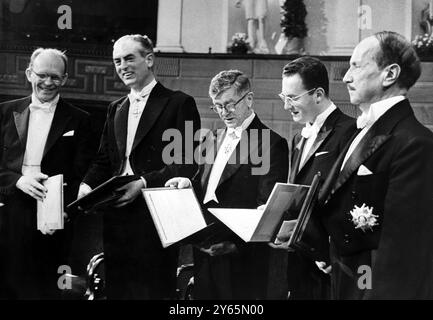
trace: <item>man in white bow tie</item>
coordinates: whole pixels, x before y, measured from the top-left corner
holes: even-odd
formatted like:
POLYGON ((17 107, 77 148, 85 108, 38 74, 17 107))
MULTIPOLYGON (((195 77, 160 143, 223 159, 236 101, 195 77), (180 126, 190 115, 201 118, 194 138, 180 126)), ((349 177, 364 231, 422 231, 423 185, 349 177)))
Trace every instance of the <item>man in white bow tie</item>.
POLYGON ((104 228, 103 237, 105 258, 106 294, 108 299, 168 299, 175 297, 178 248, 174 245, 167 249, 163 249, 149 212, 141 193, 142 188, 162 185, 170 178, 179 174, 191 177, 196 169, 193 161, 193 155, 186 154, 187 127, 194 133, 200 128, 200 118, 194 98, 182 92, 169 90, 154 78, 155 58, 152 41, 145 35, 127 35, 118 39, 113 46, 113 60, 115 69, 119 77, 130 90, 129 94, 113 102, 109 106, 97 158, 87 173, 80 188, 79 197, 83 196, 102 183, 116 175, 133 175, 135 180, 117 190, 123 194, 112 207, 107 208, 103 213, 104 228), (174 130, 182 135, 182 143, 176 151, 175 158, 182 160, 181 164, 171 166, 170 159, 164 159, 164 149, 169 143, 164 134, 174 130))
MULTIPOLYGON (((248 77, 239 70, 222 71, 211 80, 209 94, 213 103, 211 107, 225 124, 225 128, 209 133, 200 146, 202 151, 212 155, 211 160, 201 165, 192 180, 184 178, 175 178, 170 180, 165 184, 183 188, 193 186, 198 198, 205 208, 256 208, 266 202, 276 182, 284 182, 287 176, 288 166, 288 150, 287 141, 262 123, 253 109, 254 97, 248 77)), ((285 293, 277 292, 276 288, 268 289, 271 283, 282 269, 271 271, 270 258, 271 249, 265 244, 252 244, 244 242, 232 232, 226 231, 198 245, 194 253, 194 299, 249 299, 247 300, 285 298, 285 293)), ((210 221, 216 221, 209 212, 206 216, 210 221)))
MULTIPOLYGON (((325 65, 317 58, 305 56, 294 60, 284 66, 282 74, 282 91, 279 95, 284 104, 284 109, 290 112, 294 122, 305 125, 302 130, 293 137, 291 145, 289 182, 298 184, 311 185, 315 173, 320 172, 322 178, 326 177, 335 161, 355 131, 354 119, 344 114, 332 101, 329 96, 329 79, 325 65)), ((329 297, 329 277, 318 270, 313 260, 306 259, 299 253, 289 253, 288 272, 290 299, 325 299, 329 297)), ((298 217, 294 216, 287 219, 295 219, 298 217)), ((278 242, 285 239, 277 239, 278 242)), ((284 244, 279 245, 284 248, 284 244)))
POLYGON ((357 122, 359 132, 336 162, 323 186, 319 199, 324 205, 320 218, 330 238, 330 245, 332 269, 331 276, 334 299, 433 299, 433 293, 433 195, 433 133, 418 122, 407 98, 408 92, 420 76, 421 66, 419 59, 410 43, 398 33, 383 31, 365 39, 357 45, 350 59, 350 67, 343 80, 347 85, 351 102, 361 107, 362 115, 357 122))
POLYGON ((90 163, 95 146, 91 139, 91 130, 89 114, 65 102, 60 96, 60 89, 67 81, 68 59, 60 50, 39 48, 33 52, 26 73, 27 80, 31 83, 32 95, 22 99, 7 102, 0 104, 0 201, 5 204, 0 208, 0 296, 13 299, 33 299, 58 298, 60 293, 57 283, 59 266, 67 264, 68 246, 72 226, 67 222, 64 230, 55 232, 46 227, 40 233, 37 229, 36 214, 37 201, 44 201, 47 190, 42 183, 50 176, 64 174, 64 203, 71 202, 75 197, 80 182, 90 163), (2 276, 5 281, 1 283, 2 276))

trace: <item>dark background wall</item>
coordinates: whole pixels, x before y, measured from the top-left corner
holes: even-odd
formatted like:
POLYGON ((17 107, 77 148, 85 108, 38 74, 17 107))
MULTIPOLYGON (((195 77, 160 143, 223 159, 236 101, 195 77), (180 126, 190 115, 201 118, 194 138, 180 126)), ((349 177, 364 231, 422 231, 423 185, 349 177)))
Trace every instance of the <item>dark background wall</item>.
MULTIPOLYGON (((157 54, 156 71, 158 80, 170 88, 182 90, 196 98, 204 127, 213 128, 222 125, 216 114, 209 110, 210 100, 208 96, 208 88, 210 80, 219 71, 227 69, 239 69, 251 77, 255 96, 255 110, 266 123, 289 140, 294 130, 298 130, 299 126, 291 121, 289 113, 283 110, 283 105, 277 95, 281 90, 281 71, 283 66, 294 57, 273 55, 269 56, 257 55, 242 56, 202 54, 189 55, 185 54, 157 54)), ((96 132, 101 128, 105 117, 105 110, 109 103, 128 92, 115 73, 109 53, 93 54, 89 51, 72 51, 67 53, 70 59, 68 74, 69 78, 62 95, 77 105, 93 114, 96 132)), ((22 48, 0 48, 0 102, 30 94, 30 86, 25 77, 24 72, 27 67, 31 50, 22 48)), ((429 128, 433 130, 433 62, 422 62, 422 76, 411 90, 409 96, 418 119, 429 128)), ((350 104, 346 86, 341 81, 348 67, 349 57, 324 57, 320 57, 327 67, 330 79, 330 96, 335 103, 350 115, 355 116, 359 110, 350 104)))

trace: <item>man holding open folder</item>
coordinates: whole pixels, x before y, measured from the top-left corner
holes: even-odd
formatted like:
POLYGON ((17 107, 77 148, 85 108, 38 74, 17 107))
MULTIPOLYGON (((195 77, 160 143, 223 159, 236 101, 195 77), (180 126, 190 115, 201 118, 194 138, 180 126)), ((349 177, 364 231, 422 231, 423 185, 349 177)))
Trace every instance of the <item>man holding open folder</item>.
POLYGON ((356 122, 359 129, 335 162, 319 194, 320 215, 312 215, 308 223, 321 222, 325 226, 329 239, 331 265, 327 271, 331 270, 332 298, 337 299, 363 300, 376 299, 433 299, 433 263, 433 214, 433 178, 433 134, 417 120, 407 97, 409 91, 421 74, 421 63, 411 43, 395 32, 382 31, 364 39, 355 48, 350 60, 350 66, 343 79, 347 86, 352 104, 358 105, 362 112, 356 122))
MULTIPOLYGON (((311 185, 314 175, 320 172, 322 177, 326 177, 335 161, 355 131, 355 123, 354 119, 344 114, 331 100, 329 96, 329 82, 328 73, 324 64, 316 58, 305 56, 292 61, 283 67, 282 90, 280 97, 284 103, 284 109, 290 111, 293 121, 305 125, 300 133, 294 136, 291 146, 291 162, 289 178, 290 183, 306 185, 311 185)), ((320 271, 312 260, 308 259, 297 253, 290 252, 288 258, 288 274, 290 299, 324 299, 329 298, 329 276, 320 271)), ((290 217, 294 220, 298 217, 290 217)))
POLYGON ((162 185, 167 179, 180 174, 191 176, 197 170, 191 155, 187 154, 185 148, 186 131, 188 127, 194 132, 200 128, 200 119, 194 99, 183 92, 169 90, 156 80, 153 72, 155 59, 152 42, 147 36, 137 35, 126 35, 115 41, 113 48, 113 60, 118 76, 131 91, 128 95, 110 104, 97 158, 87 173, 80 188, 79 197, 89 193, 94 188, 116 175, 132 175, 135 179, 115 191, 123 195, 103 212, 103 238, 105 258, 106 294, 108 299, 168 299, 174 297, 176 285, 177 251, 175 246, 163 250, 146 204, 141 194, 142 188, 162 185), (178 133, 181 137, 181 143, 175 151, 177 158, 183 163, 172 165, 169 158, 164 158, 164 151, 168 144, 165 133, 178 133))
MULTIPOLYGON (((288 150, 287 141, 264 125, 253 111, 253 94, 248 77, 238 70, 221 71, 211 81, 209 93, 213 103, 212 108, 225 124, 226 128, 209 133, 200 146, 204 161, 191 181, 184 178, 175 178, 167 181, 166 185, 173 185, 181 188, 193 186, 201 203, 207 208, 256 208, 266 202, 276 182, 286 182, 288 170, 288 150)), ((194 299, 264 299, 275 296, 268 292, 271 248, 264 244, 255 244, 245 243, 233 233, 228 231, 218 234, 195 247, 194 254, 194 299)))

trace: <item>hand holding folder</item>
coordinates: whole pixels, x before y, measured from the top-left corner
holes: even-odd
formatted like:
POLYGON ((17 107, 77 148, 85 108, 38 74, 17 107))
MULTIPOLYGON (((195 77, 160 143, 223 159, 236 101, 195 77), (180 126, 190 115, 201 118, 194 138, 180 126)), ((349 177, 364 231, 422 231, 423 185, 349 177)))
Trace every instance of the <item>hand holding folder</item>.
POLYGON ((297 223, 297 220, 284 220, 277 234, 274 243, 270 242, 269 245, 273 248, 277 249, 281 249, 289 251, 294 251, 294 250, 290 248, 288 244, 290 239, 292 236, 297 223))
POLYGON ((138 177, 133 175, 129 176, 115 176, 106 181, 94 189, 89 193, 81 198, 78 199, 71 203, 67 207, 67 212, 71 212, 74 213, 82 211, 86 212, 90 212, 105 208, 111 206, 115 204, 117 200, 123 196, 124 192, 116 191, 121 187, 129 183, 138 179, 138 177))
POLYGON ((64 228, 64 214, 63 191, 63 174, 50 177, 42 183, 47 190, 46 197, 43 201, 37 201, 37 229, 41 231, 44 234, 50 234, 54 233, 53 230, 58 230, 64 228))

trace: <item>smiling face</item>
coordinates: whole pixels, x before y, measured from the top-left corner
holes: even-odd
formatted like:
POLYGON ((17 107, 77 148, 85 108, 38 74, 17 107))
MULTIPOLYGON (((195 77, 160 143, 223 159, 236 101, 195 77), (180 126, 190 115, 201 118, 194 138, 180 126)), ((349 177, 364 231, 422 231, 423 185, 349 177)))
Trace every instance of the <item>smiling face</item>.
POLYGON ((376 53, 379 48, 379 41, 374 37, 369 37, 360 42, 355 48, 350 60, 350 67, 344 76, 343 80, 347 85, 351 103, 356 105, 363 104, 370 104, 381 100, 383 93, 383 82, 384 76, 382 70, 380 70, 374 58, 376 53))
POLYGON ((28 80, 31 84, 33 93, 42 103, 52 101, 57 95, 61 87, 66 83, 67 77, 65 73, 65 66, 63 60, 56 54, 48 52, 41 52, 35 59, 31 67, 26 70, 26 75, 28 80))
POLYGON ((298 98, 293 102, 289 102, 287 99, 284 105, 284 109, 290 111, 292 116, 293 120, 298 123, 304 124, 308 122, 313 123, 320 111, 314 99, 314 94, 305 94, 308 91, 304 86, 302 79, 298 74, 294 74, 289 76, 283 76, 282 83, 282 95, 292 98, 303 94, 305 95, 298 98))
POLYGON ((144 56, 140 53, 145 49, 142 48, 140 43, 131 39, 122 39, 115 43, 113 49, 113 59, 117 73, 126 86, 135 90, 140 91, 155 78, 151 69, 153 65, 154 61, 153 53, 150 52, 144 56))
POLYGON ((212 99, 214 105, 222 106, 226 106, 238 102, 234 110, 228 110, 225 108, 218 112, 219 117, 223 120, 226 126, 230 128, 235 128, 242 125, 245 119, 252 114, 251 105, 252 107, 253 98, 252 93, 247 94, 241 101, 239 101, 245 93, 239 94, 237 93, 234 87, 224 91, 212 99))

